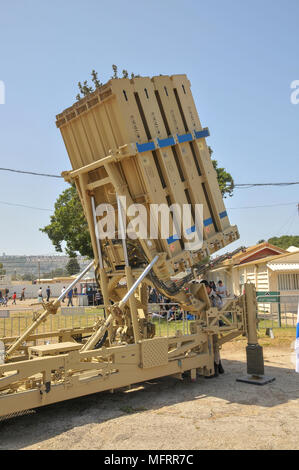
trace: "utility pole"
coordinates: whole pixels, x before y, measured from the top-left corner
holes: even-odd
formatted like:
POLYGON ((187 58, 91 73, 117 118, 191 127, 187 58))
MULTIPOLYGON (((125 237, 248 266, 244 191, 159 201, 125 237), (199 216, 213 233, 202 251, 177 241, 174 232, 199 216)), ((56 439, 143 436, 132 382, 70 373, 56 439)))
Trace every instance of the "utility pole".
POLYGON ((39 284, 40 282, 40 259, 38 259, 38 274, 39 284))

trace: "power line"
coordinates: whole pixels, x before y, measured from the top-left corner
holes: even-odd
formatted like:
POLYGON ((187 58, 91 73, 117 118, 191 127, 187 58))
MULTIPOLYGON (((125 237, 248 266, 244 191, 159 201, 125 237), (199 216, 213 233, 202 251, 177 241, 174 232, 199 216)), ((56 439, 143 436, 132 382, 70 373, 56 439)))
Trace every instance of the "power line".
MULTIPOLYGON (((298 185, 299 183, 299 182, 283 182, 281 183, 238 183, 234 184, 234 188, 250 188, 255 187, 274 186, 283 186, 298 185)), ((63 178, 61 175, 47 174, 22 170, 18 170, 7 168, 0 168, 0 171, 7 171, 16 173, 27 174, 37 176, 49 177, 54 178, 63 178)))
MULTIPOLYGON (((296 215, 295 214, 293 210, 290 215, 289 214, 287 218, 281 226, 281 220, 280 222, 280 228, 277 230, 271 230, 272 234, 272 236, 277 236, 281 233, 283 232, 285 233, 287 232, 286 227, 287 224, 291 225, 290 224, 290 222, 294 221, 296 219, 296 215)), ((288 225, 288 229, 289 231, 289 227, 288 225)))
MULTIPOLYGON (((299 205, 298 204, 297 200, 296 202, 284 203, 273 204, 267 205, 250 206, 232 207, 227 207, 227 210, 233 210, 252 209, 261 208, 274 207, 281 206, 296 205, 294 204, 299 205)), ((50 209, 37 207, 21 204, 8 202, 6 201, 0 201, 0 204, 8 205, 13 206, 27 208, 31 209, 38 210, 53 212, 54 209, 50 209)))
POLYGON ((281 186, 279 187, 286 186, 295 185, 299 184, 299 182, 286 182, 284 183, 260 183, 236 184, 235 183, 234 188, 246 188, 244 189, 255 187, 274 186, 281 186))
POLYGON ((1 204, 7 205, 20 207, 33 209, 37 210, 48 211, 52 212, 52 210, 50 209, 48 209, 36 207, 20 204, 7 202, 5 201, 0 201, 0 205, 1 204))
POLYGON ((6 168, 0 168, 0 171, 7 171, 16 173, 27 174, 37 176, 49 177, 56 178, 64 178, 60 175, 46 174, 34 172, 25 171, 21 170, 17 170, 6 168))
POLYGON ((270 207, 285 206, 289 205, 293 205, 298 204, 297 200, 296 202, 284 203, 280 203, 276 204, 266 205, 250 206, 236 207, 227 208, 228 210, 232 210, 237 209, 235 210, 244 209, 262 208, 270 207))

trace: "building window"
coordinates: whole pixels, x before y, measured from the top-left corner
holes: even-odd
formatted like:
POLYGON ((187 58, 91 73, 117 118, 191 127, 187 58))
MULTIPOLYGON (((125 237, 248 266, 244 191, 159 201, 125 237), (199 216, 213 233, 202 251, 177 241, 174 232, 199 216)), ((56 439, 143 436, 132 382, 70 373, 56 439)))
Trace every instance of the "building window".
POLYGON ((285 290, 286 291, 299 290, 299 274, 279 274, 278 277, 278 290, 281 291, 285 290))

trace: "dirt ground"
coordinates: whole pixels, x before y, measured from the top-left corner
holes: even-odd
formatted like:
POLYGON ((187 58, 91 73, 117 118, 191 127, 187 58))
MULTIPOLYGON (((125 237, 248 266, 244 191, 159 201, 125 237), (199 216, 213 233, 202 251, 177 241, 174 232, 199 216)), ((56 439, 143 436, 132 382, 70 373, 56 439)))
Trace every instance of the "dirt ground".
POLYGON ((172 378, 159 379, 137 386, 129 391, 120 391, 113 393, 101 393, 41 408, 33 414, 12 419, 0 423, 0 449, 101 449, 105 450, 136 449, 156 450, 179 449, 189 450, 194 449, 299 449, 299 375, 294 372, 290 344, 285 344, 278 346, 264 346, 265 372, 267 376, 276 377, 275 381, 264 386, 259 386, 236 382, 236 378, 246 374, 245 341, 237 341, 224 346, 222 353, 222 361, 225 371, 224 375, 208 380, 200 377, 194 384, 187 379, 182 381, 172 378))

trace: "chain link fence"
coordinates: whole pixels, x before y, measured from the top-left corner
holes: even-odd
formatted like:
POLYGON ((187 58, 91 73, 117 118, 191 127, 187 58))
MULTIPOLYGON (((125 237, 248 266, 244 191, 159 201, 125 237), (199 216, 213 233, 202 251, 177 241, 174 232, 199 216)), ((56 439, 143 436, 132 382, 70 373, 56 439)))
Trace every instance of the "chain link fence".
MULTIPOLYGON (((38 326, 34 332, 36 334, 52 332, 67 328, 81 328, 93 326, 96 320, 102 317, 104 318, 104 309, 100 307, 96 308, 84 307, 62 307, 57 314, 53 315, 50 314, 45 322, 38 326)), ((20 313, 14 313, 14 311, 4 310, 0 310, 0 338, 18 336, 26 330, 32 323, 34 314, 32 311, 20 313)))
POLYGON ((263 296, 257 296, 259 325, 259 328, 292 328, 296 327, 297 321, 299 294, 291 294, 289 295, 267 295, 267 297, 263 296))
MULTIPOLYGON (((258 309, 259 329, 266 328, 296 328, 299 294, 292 295, 268 296, 261 299, 257 298, 258 309)), ((78 328, 89 327, 93 325, 97 319, 104 316, 104 310, 103 305, 80 306, 78 301, 77 306, 72 307, 62 306, 56 315, 49 315, 48 319, 35 330, 35 334, 51 332, 67 328, 78 328)), ((148 303, 149 318, 155 324, 156 336, 170 336, 175 334, 179 330, 185 335, 190 334, 190 322, 194 321, 194 316, 184 310, 176 303, 167 303, 148 303)), ((11 310, 8 308, 0 308, 0 338, 5 337, 18 336, 29 327, 32 323, 34 313, 30 307, 21 311, 11 310)))
MULTIPOLYGON (((91 327, 100 317, 104 318, 104 305, 96 306, 76 306, 72 307, 62 306, 55 315, 49 315, 47 321, 42 324, 35 330, 34 334, 43 334, 69 328, 78 328, 91 327)), ((179 329, 183 335, 190 334, 189 322, 194 320, 194 316, 181 309, 177 303, 149 303, 149 319, 155 324, 156 336, 173 336, 179 329)), ((32 312, 32 309, 24 309, 20 313, 13 310, 0 309, 0 338, 18 336, 22 333, 32 324, 33 316, 36 312, 32 312)))
POLYGON ((192 321, 196 318, 188 312, 184 310, 176 303, 167 303, 148 303, 148 310, 151 321, 155 324, 156 336, 161 336, 166 337, 174 335, 178 330, 184 335, 190 334, 190 329, 189 325, 191 321, 192 321))

